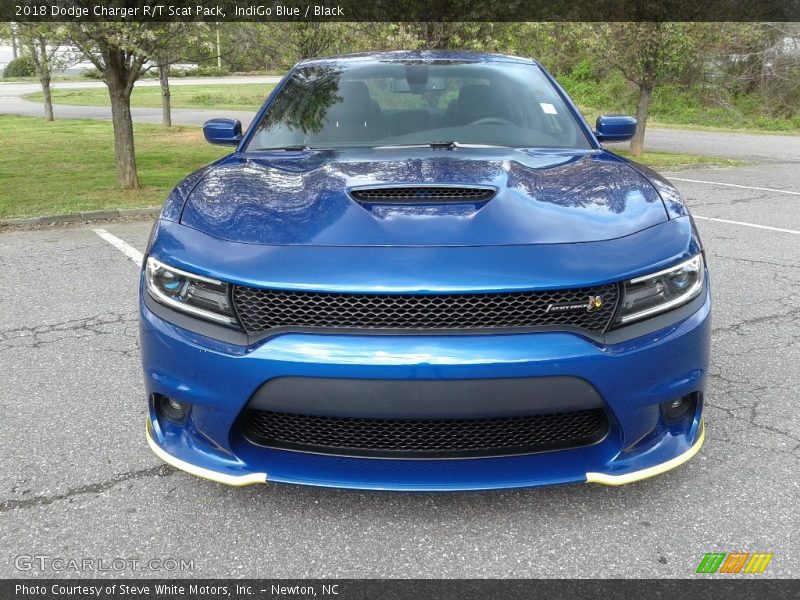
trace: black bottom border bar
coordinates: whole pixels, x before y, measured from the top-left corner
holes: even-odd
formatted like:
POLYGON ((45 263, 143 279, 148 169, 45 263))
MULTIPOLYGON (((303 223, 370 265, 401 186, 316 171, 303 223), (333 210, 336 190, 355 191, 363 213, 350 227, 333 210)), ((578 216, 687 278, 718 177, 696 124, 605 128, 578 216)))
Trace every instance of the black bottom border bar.
POLYGON ((101 579, 0 579, 0 598, 7 600, 35 599, 48 600, 126 599, 130 600, 235 599, 271 600, 275 599, 388 600, 414 599, 458 600, 607 599, 624 600, 664 598, 723 598, 727 600, 780 599, 798 597, 798 580, 780 579, 756 579, 759 575, 748 575, 736 579, 719 577, 677 580, 632 579, 574 580, 534 579, 517 580, 467 579, 439 580, 390 579, 296 579, 113 579, 107 574, 100 574, 101 579))

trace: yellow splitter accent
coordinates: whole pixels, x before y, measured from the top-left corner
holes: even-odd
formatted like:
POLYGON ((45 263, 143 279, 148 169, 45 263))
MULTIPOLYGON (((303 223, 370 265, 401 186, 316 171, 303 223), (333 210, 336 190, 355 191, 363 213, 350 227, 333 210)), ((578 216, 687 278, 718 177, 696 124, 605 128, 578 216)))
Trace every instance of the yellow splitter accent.
MULTIPOLYGON (((146 425, 146 439, 151 450, 162 460, 176 468, 203 478, 233 486, 244 486, 267 482, 267 473, 254 473, 238 476, 223 474, 197 466, 173 456, 158 446, 152 437, 149 420, 146 425)), ((586 474, 586 482, 614 486, 622 485, 646 479, 663 473, 673 469, 683 464, 692 458, 700 449, 704 443, 705 433, 704 421, 701 421, 700 436, 690 449, 678 456, 661 464, 623 475, 613 475, 590 472, 586 474)))
POLYGON ((213 481, 233 486, 244 486, 262 483, 266 483, 267 473, 252 473, 244 475, 236 476, 219 473, 212 470, 197 466, 173 456, 158 446, 152 437, 149 419, 146 425, 146 437, 148 444, 153 452, 165 462, 176 468, 197 476, 213 481))
POLYGON ((613 475, 591 472, 586 474, 586 483, 597 483, 612 486, 618 486, 649 478, 663 473, 673 469, 685 463, 695 456, 704 443, 705 433, 704 421, 701 421, 700 428, 700 434, 693 446, 680 455, 661 464, 650 467, 637 471, 621 475, 613 475))

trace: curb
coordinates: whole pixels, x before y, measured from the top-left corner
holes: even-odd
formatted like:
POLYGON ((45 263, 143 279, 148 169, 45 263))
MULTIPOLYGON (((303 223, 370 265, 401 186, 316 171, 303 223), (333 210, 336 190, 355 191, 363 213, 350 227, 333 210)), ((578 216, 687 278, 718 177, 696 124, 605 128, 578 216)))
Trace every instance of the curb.
POLYGON ((162 207, 158 207, 127 209, 120 209, 89 211, 72 214, 23 218, 6 219, 0 220, 0 226, 38 225, 60 223, 74 222, 90 220, 103 220, 124 217, 156 217, 160 212, 162 207))

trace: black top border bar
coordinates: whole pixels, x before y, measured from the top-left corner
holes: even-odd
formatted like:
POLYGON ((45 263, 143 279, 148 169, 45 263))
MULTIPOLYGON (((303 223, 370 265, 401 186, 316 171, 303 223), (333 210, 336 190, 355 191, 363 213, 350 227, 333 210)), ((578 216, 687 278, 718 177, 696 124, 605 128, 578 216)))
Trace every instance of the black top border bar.
POLYGON ((176 21, 249 22, 499 22, 529 21, 604 22, 800 22, 800 0, 507 0, 503 2, 492 0, 184 0, 0 0, 0 21, 59 22, 168 22, 176 21))

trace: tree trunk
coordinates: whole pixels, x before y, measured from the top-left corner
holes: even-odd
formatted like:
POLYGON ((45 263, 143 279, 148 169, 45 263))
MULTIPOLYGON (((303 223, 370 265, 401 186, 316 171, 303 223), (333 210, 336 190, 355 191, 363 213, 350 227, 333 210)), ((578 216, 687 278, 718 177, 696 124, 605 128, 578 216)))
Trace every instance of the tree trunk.
POLYGON ((216 44, 217 64, 217 68, 221 70, 222 68, 221 50, 220 35, 219 25, 217 22, 216 27, 216 44))
POLYGON ((45 115, 46 121, 54 121, 54 116, 51 96, 50 79, 50 75, 47 74, 40 77, 40 80, 43 92, 45 115))
POLYGON ((445 35, 444 29, 445 25, 440 22, 426 22, 424 25, 424 29, 425 49, 441 49, 445 47, 444 39, 445 35))
POLYGON ((171 127, 171 109, 170 98, 169 75, 169 64, 158 64, 158 72, 162 101, 162 125, 165 127, 171 127))
POLYGON ((45 39, 40 38, 38 51, 42 52, 37 63, 38 73, 43 93, 45 116, 46 121, 53 121, 54 117, 52 104, 50 82, 51 84, 51 66, 48 57, 45 39))
POLYGON ((140 188, 137 172, 134 150, 134 141, 132 120, 130 108, 130 91, 123 89, 113 89, 109 80, 109 91, 111 102, 112 115, 115 143, 115 155, 118 180, 121 187, 129 189, 136 189, 140 188))
POLYGON ((640 157, 644 149, 644 139, 646 126, 649 110, 649 105, 653 88, 652 84, 647 83, 640 85, 640 90, 636 113, 637 124, 635 133, 630 144, 630 155, 636 158, 640 157))
POLYGON ((12 59, 15 60, 18 58, 18 52, 16 36, 16 32, 14 28, 14 24, 12 22, 11 27, 11 35, 12 55, 12 59))

